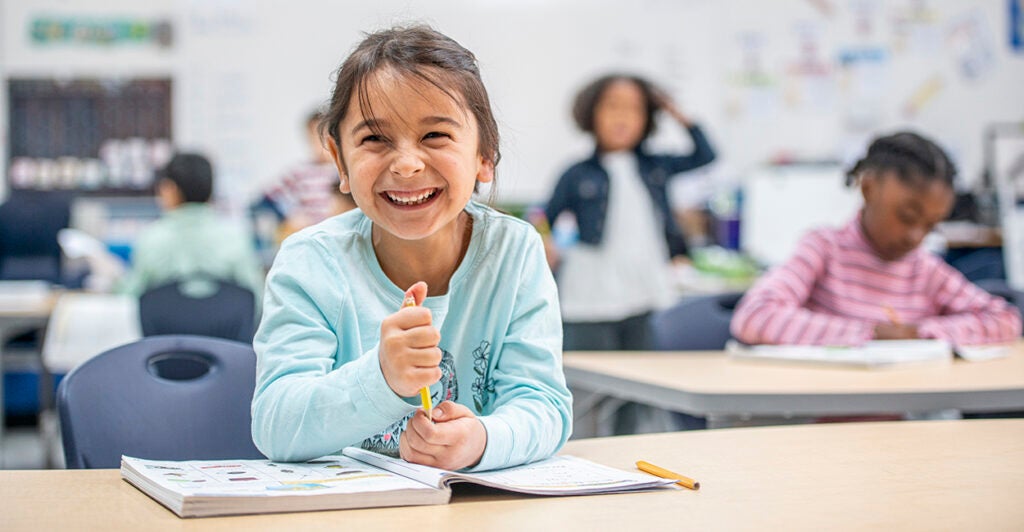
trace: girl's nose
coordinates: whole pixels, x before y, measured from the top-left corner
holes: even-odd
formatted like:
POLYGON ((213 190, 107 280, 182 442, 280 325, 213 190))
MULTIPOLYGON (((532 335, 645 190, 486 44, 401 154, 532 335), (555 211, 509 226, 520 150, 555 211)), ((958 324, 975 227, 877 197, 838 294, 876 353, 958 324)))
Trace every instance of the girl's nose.
POLYGON ((414 154, 407 151, 403 151, 397 153, 390 165, 390 172, 401 177, 413 177, 423 170, 425 165, 421 159, 414 154))

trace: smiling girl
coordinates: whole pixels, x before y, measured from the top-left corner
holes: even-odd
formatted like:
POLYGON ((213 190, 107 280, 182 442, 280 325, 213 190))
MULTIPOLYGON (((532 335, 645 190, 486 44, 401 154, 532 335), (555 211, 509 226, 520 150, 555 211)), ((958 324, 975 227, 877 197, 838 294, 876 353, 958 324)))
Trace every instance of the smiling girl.
POLYGON ((253 402, 253 439, 271 460, 308 460, 354 445, 440 468, 489 470, 546 458, 558 450, 571 433, 571 400, 561 368, 561 331, 555 284, 546 264, 541 239, 531 226, 471 200, 478 183, 492 182, 499 157, 497 128, 473 54, 446 36, 423 26, 369 34, 339 68, 335 90, 322 125, 341 178, 340 190, 350 193, 359 208, 304 230, 286 240, 268 276, 264 315, 254 343, 258 356, 257 386, 253 402), (436 406, 430 418, 419 408, 418 390, 427 386, 436 406), (403 308, 404 297, 413 297, 418 305, 403 308))

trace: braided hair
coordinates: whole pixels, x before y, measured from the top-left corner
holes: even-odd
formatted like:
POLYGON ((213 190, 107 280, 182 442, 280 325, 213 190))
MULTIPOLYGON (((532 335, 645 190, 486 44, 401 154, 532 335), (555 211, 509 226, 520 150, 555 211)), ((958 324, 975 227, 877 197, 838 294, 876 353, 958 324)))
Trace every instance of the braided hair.
POLYGON ((935 181, 941 182, 952 188, 956 170, 955 166, 944 151, 931 140, 912 132, 904 131, 885 136, 876 137, 868 147, 867 154, 846 172, 846 184, 849 186, 855 183, 863 171, 891 171, 906 185, 918 185, 935 181))

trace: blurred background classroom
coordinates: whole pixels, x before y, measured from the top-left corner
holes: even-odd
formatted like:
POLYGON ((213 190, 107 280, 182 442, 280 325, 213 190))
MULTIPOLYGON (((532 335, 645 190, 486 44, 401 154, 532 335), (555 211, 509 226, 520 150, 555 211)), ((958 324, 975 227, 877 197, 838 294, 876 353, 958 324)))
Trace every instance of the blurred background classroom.
MULTIPOLYGON (((265 207, 262 195, 292 166, 310 158, 305 118, 328 98, 333 72, 364 30, 422 20, 476 52, 500 127, 502 155, 495 192, 498 207, 524 218, 546 201, 561 171, 591 151, 590 138, 575 129, 569 114, 573 96, 586 81, 608 72, 636 73, 657 82, 687 114, 700 122, 719 155, 714 163, 673 181, 672 203, 692 250, 692 263, 672 266, 680 297, 743 290, 761 270, 784 260, 810 226, 843 224, 860 205, 859 191, 843 186, 843 172, 875 134, 909 128, 928 133, 950 153, 959 169, 957 208, 927 244, 973 280, 997 279, 1024 290, 1024 2, 1017 0, 725 0, 655 0, 445 1, 426 3, 391 0, 363 3, 296 0, 284 6, 267 1, 0 0, 0 299, 0 350, 6 432, 0 432, 0 468, 33 468, 59 462, 59 453, 40 442, 53 440, 52 390, 61 376, 84 358, 145 333, 137 322, 137 301, 108 293, 130 262, 135 238, 161 214, 154 192, 154 174, 178 150, 209 156, 215 170, 214 209, 251 232, 264 267, 271 263, 279 240, 279 213, 265 207)), ((647 142, 651 152, 689 142, 680 128, 663 127, 647 142)), ((571 222, 553 226, 556 244, 570 247, 576 237, 571 222)))

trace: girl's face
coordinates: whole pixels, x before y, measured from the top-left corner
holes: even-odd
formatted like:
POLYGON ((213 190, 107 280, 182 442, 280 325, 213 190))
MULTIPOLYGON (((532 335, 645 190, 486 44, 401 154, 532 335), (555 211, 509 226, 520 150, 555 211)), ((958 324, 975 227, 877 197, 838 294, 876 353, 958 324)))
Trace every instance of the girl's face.
POLYGON ((594 131, 598 145, 602 151, 618 151, 634 149, 641 141, 646 126, 647 102, 642 90, 634 81, 622 79, 613 81, 607 85, 596 106, 594 117, 594 131))
POLYGON ((477 182, 490 182, 494 174, 493 164, 478 153, 478 127, 473 115, 459 103, 428 82, 381 69, 368 80, 368 99, 374 115, 360 108, 357 93, 353 93, 346 116, 338 126, 341 149, 340 157, 332 142, 331 150, 341 176, 341 191, 351 193, 356 204, 379 228, 403 240, 422 240, 446 228, 454 231, 456 219, 470 199, 477 182))
POLYGON ((915 185, 909 185, 902 181, 891 171, 878 173, 869 173, 862 178, 861 188, 865 203, 861 220, 864 231, 879 257, 887 261, 897 260, 918 247, 929 232, 950 214, 954 200, 953 190, 945 183, 935 180, 915 185))

